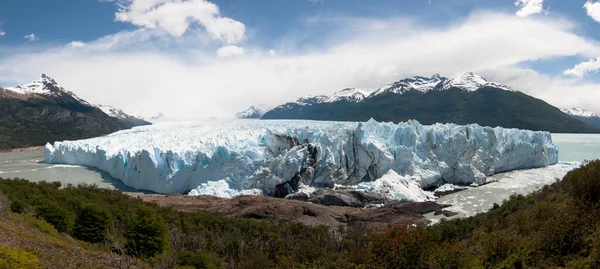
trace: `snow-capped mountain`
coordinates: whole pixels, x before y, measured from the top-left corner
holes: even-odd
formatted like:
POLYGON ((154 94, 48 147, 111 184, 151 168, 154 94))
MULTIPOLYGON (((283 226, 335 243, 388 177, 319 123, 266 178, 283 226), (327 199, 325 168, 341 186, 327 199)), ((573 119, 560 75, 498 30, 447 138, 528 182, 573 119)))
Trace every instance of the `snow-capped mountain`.
POLYGON ((111 117, 119 119, 123 121, 126 127, 130 128, 133 127, 137 126, 150 125, 151 123, 142 119, 141 118, 132 116, 115 107, 107 105, 96 105, 96 107, 103 111, 106 114, 111 117))
POLYGON ((243 111, 236 114, 237 119, 260 119, 268 109, 263 106, 259 105, 254 105, 243 111))
POLYGON ((594 128, 562 113, 547 103, 499 83, 489 81, 483 77, 472 72, 468 72, 449 78, 436 74, 430 77, 418 76, 403 79, 386 85, 372 92, 346 89, 329 96, 304 97, 276 107, 263 115, 262 119, 301 119, 320 120, 365 121, 373 118, 379 121, 390 121, 397 122, 415 119, 425 124, 444 123, 470 124, 475 123, 486 126, 495 126, 556 132, 600 132, 600 128, 594 128))
POLYGON ((406 92, 410 90, 415 90, 424 93, 434 89, 443 82, 447 79, 438 75, 440 74, 435 74, 431 77, 427 77, 417 76, 410 78, 403 79, 397 82, 392 83, 384 86, 373 92, 371 96, 375 96, 384 93, 392 93, 401 94, 406 92))
POLYGON ((25 99, 30 98, 38 98, 43 97, 55 99, 60 99, 63 101, 68 101, 68 99, 72 99, 84 106, 94 107, 90 103, 80 98, 74 93, 65 89, 58 84, 55 80, 48 76, 42 73, 41 79, 37 80, 25 85, 5 88, 4 89, 23 96, 25 99))
POLYGON ((598 117, 598 115, 597 115, 592 112, 586 110, 579 107, 574 107, 576 108, 564 109, 566 108, 561 109, 562 112, 572 116, 591 117, 598 117))
POLYGON ((586 124, 600 129, 600 116, 599 116, 594 113, 578 107, 574 108, 566 109, 561 109, 562 112, 569 115, 574 118, 586 124))
POLYGON ((0 126, 10 126, 10 128, 0 128, 0 150, 41 145, 57 140, 78 139, 100 136, 127 128, 123 119, 112 117, 106 114, 102 110, 82 99, 72 92, 65 89, 49 76, 42 75, 41 78, 25 85, 0 89, 0 126))
POLYGON ((332 95, 327 97, 322 100, 323 102, 330 103, 340 101, 359 102, 363 100, 372 93, 370 91, 353 88, 348 88, 337 92, 332 95))
POLYGON ((374 91, 363 90, 352 88, 345 89, 337 92, 330 96, 323 95, 304 97, 299 98, 293 103, 301 105, 313 105, 321 103, 331 103, 341 101, 360 102, 364 100, 384 93, 403 94, 409 91, 417 91, 422 93, 426 93, 432 91, 443 91, 451 89, 458 89, 471 92, 486 87, 491 87, 509 91, 516 91, 508 86, 486 80, 485 78, 472 72, 468 72, 449 78, 443 77, 438 74, 428 77, 418 76, 402 79, 396 82, 388 84, 374 91))

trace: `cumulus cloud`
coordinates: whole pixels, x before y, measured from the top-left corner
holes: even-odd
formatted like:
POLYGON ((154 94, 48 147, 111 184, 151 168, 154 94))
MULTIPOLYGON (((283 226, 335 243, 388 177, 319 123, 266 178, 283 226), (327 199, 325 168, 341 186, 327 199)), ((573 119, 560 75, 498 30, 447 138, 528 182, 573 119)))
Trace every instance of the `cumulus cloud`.
POLYGON ((115 21, 128 22, 143 28, 154 29, 161 29, 166 31, 173 36, 178 37, 182 36, 193 24, 197 24, 203 27, 212 38, 230 44, 237 44, 245 38, 246 28, 244 24, 233 19, 221 16, 218 6, 205 0, 124 0, 119 3, 120 9, 115 15, 115 21))
POLYGON ((543 0, 518 0, 513 4, 520 9, 516 12, 517 16, 521 17, 525 17, 536 14, 541 13, 543 10, 543 0))
MULTIPOLYGON (((85 48, 76 50, 66 48, 16 54, 0 59, 0 80, 17 83, 25 83, 45 73, 54 77, 67 88, 90 102, 110 104, 136 114, 144 111, 150 113, 164 112, 168 117, 182 119, 225 117, 253 104, 277 105, 306 95, 327 94, 349 87, 373 89, 407 76, 439 74, 450 76, 466 71, 487 71, 486 76, 559 106, 579 106, 593 110, 589 100, 600 100, 600 86, 592 84, 582 86, 574 79, 546 77, 529 70, 513 70, 518 64, 527 61, 577 55, 590 58, 600 54, 600 45, 577 34, 574 23, 557 18, 537 17, 518 18, 512 14, 483 12, 475 14, 451 26, 423 26, 422 23, 396 19, 360 20, 361 30, 357 31, 355 25, 344 23, 334 26, 332 31, 323 36, 318 47, 279 50, 270 56, 269 50, 256 47, 247 47, 245 56, 224 60, 211 51, 196 51, 193 46, 175 53, 168 45, 166 49, 139 47, 148 42, 137 42, 134 50, 129 46, 109 46, 115 40, 131 40, 148 36, 147 31, 120 33, 87 43, 85 48), (91 50, 95 46, 104 48, 91 50)), ((295 48, 292 39, 281 37, 282 48, 295 48)), ((319 31, 324 28, 321 21, 305 31, 319 31)), ((354 18, 348 19, 335 21, 359 21, 354 18)))
POLYGON ((245 48, 231 45, 230 46, 226 46, 222 47, 217 50, 217 55, 220 57, 230 57, 243 55, 245 51, 245 48))
POLYGON ((29 34, 24 36, 24 37, 27 41, 32 42, 37 41, 40 39, 33 33, 29 34))
POLYGON ((584 77, 587 73, 592 72, 594 72, 600 69, 600 56, 599 58, 588 60, 590 61, 580 63, 580 64, 575 65, 572 69, 565 70, 563 74, 568 75, 579 77, 584 77))
POLYGON ((597 22, 600 22, 600 2, 588 1, 587 0, 583 7, 586 9, 587 15, 597 22))

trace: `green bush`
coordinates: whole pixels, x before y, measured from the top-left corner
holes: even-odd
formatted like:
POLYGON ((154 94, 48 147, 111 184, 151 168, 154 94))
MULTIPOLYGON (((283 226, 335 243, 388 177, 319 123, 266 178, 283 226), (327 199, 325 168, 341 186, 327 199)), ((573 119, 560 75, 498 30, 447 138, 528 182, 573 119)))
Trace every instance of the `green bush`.
POLYGON ((74 218, 72 213, 65 209, 53 203, 46 202, 42 205, 35 208, 36 212, 38 216, 42 218, 47 222, 51 224, 55 227, 57 231, 66 233, 70 231, 74 223, 74 218))
POLYGON ((134 214, 127 224, 125 234, 125 236, 128 240, 127 247, 134 256, 147 258, 151 257, 158 253, 160 253, 166 248, 168 241, 168 234, 166 226, 162 219, 154 213, 154 208, 147 206, 138 206, 134 214))
POLYGON ((569 194, 587 204, 590 203, 600 203, 600 160, 589 162, 589 163, 578 169, 571 171, 564 177, 563 182, 569 194))
POLYGON ((93 243, 98 243, 104 241, 105 233, 112 221, 112 218, 109 212, 105 209, 101 208, 96 204, 90 203, 81 206, 77 211, 77 215, 73 229, 73 236, 78 239, 93 243))

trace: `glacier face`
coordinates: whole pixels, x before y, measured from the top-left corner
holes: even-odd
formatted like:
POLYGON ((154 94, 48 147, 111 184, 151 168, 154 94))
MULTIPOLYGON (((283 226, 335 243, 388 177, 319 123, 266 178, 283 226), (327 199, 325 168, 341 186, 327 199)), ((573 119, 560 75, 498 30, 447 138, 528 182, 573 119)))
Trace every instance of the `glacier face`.
MULTIPOLYGON (((354 186, 367 182, 389 187, 395 184, 376 184, 378 180, 392 171, 404 180, 413 180, 423 188, 451 183, 456 184, 484 184, 488 175, 512 170, 547 166, 558 163, 558 150, 552 143, 549 133, 468 125, 440 124, 424 126, 415 121, 399 123, 381 123, 371 120, 365 123, 343 122, 235 120, 231 121, 211 121, 199 123, 167 123, 121 131, 106 136, 86 140, 57 142, 46 146, 45 159, 46 163, 80 165, 98 168, 134 188, 162 193, 183 193, 192 190, 199 194, 220 192, 212 190, 220 186, 228 186, 235 193, 246 190, 281 197, 298 190, 299 186, 322 187, 334 187, 338 185, 354 186)), ((411 197, 410 195, 397 193, 395 197, 411 197)), ((410 182, 404 182, 402 188, 413 186, 410 182)))

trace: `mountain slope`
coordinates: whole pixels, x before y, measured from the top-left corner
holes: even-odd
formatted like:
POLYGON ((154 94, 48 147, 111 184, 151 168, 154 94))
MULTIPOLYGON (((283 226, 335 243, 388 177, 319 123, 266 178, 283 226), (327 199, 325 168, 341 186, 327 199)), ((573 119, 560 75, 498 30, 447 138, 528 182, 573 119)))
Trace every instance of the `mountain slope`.
POLYGON ((151 123, 143 119, 136 117, 127 114, 121 110, 112 106, 106 105, 97 105, 96 107, 103 111, 103 112, 109 116, 122 120, 125 126, 128 128, 139 126, 151 125, 151 123))
POLYGON ((333 102, 323 102, 325 97, 312 98, 302 98, 297 101, 279 106, 265 114, 261 119, 301 119, 324 120, 365 121, 372 118, 376 120, 397 122, 415 119, 423 124, 446 123, 466 124, 475 123, 485 126, 496 126, 534 130, 543 130, 552 132, 597 133, 600 129, 589 126, 569 116, 543 101, 514 90, 509 87, 489 81, 473 73, 466 73, 453 78, 447 78, 436 75, 430 78, 422 77, 407 78, 385 86, 375 91, 361 101, 340 100, 333 102), (309 99, 313 102, 305 102, 309 99))
POLYGON ((236 114, 236 118, 241 119, 260 119, 268 109, 266 109, 262 106, 252 106, 247 109, 243 111, 236 114))
POLYGON ((54 80, 42 74, 41 79, 27 85, 4 89, 0 89, 0 150, 23 147, 43 145, 47 142, 52 142, 58 140, 72 140, 99 136, 127 128, 121 120, 109 116, 99 109, 59 86, 54 80))
POLYGON ((597 115, 591 112, 585 110, 581 108, 573 108, 571 109, 561 109, 561 111, 582 122, 588 125, 592 126, 596 128, 600 128, 600 116, 597 115))

